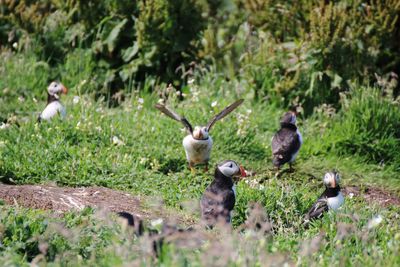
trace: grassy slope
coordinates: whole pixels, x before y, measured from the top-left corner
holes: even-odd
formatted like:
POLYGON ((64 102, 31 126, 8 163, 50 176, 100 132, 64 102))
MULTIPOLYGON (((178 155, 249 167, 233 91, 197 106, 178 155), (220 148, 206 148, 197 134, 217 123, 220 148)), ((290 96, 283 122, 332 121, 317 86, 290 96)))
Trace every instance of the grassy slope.
MULTIPOLYGON (((338 215, 332 214, 306 230, 300 227, 302 215, 321 192, 321 178, 325 171, 335 168, 341 172, 344 185, 354 184, 363 186, 369 184, 380 186, 399 192, 400 184, 397 173, 389 167, 363 163, 359 156, 339 157, 323 150, 324 139, 319 136, 330 126, 330 120, 320 114, 299 122, 304 138, 304 146, 298 158, 295 173, 283 175, 279 180, 274 180, 270 158, 270 140, 278 125, 278 119, 283 111, 268 105, 247 100, 235 113, 215 125, 212 134, 215 144, 212 156, 212 165, 224 159, 235 159, 249 169, 257 172, 256 183, 239 183, 238 198, 233 222, 236 227, 245 221, 248 203, 256 200, 263 204, 274 227, 274 234, 253 244, 258 250, 254 253, 261 256, 262 252, 286 254, 293 263, 319 262, 323 265, 350 263, 373 265, 376 260, 387 265, 394 265, 400 261, 398 253, 400 245, 398 207, 383 208, 365 203, 361 198, 347 199, 345 206, 338 215), (324 233, 321 243, 314 249, 316 253, 304 252, 309 240, 319 233, 324 233), (385 220, 378 227, 369 230, 366 226, 371 218, 380 213, 385 220)), ((179 124, 162 115, 151 106, 159 99, 148 95, 144 96, 144 105, 140 104, 137 96, 132 96, 121 107, 110 109, 99 103, 92 101, 90 96, 82 95, 78 103, 73 104, 73 95, 78 94, 76 87, 72 87, 70 95, 64 99, 68 109, 68 120, 39 125, 34 124, 37 114, 44 106, 43 98, 37 103, 27 98, 22 104, 15 98, 4 107, 4 113, 16 108, 21 127, 11 127, 0 131, 0 172, 5 180, 10 179, 17 183, 41 183, 56 182, 60 185, 84 186, 97 185, 118 189, 141 195, 162 197, 167 205, 180 210, 182 201, 197 201, 211 179, 211 171, 205 175, 200 171, 193 175, 185 168, 184 152, 180 143, 184 135, 179 124), (114 135, 124 143, 120 146, 113 143, 114 135)), ((5 247, 0 248, 1 261, 26 261, 21 255, 37 252, 37 244, 29 238, 41 235, 49 221, 63 221, 71 227, 79 226, 80 237, 69 241, 75 249, 64 260, 74 262, 81 254, 86 262, 109 264, 120 264, 134 258, 121 255, 110 257, 112 250, 121 247, 127 248, 132 240, 122 240, 113 244, 109 240, 120 240, 122 234, 112 226, 86 222, 91 218, 91 214, 70 215, 63 219, 48 219, 48 213, 28 211, 30 219, 24 219, 25 210, 1 207, 1 235, 18 242, 4 242, 5 247), (90 250, 89 240, 96 237, 97 247, 90 250), (112 227, 104 231, 104 235, 97 236, 98 227, 112 227), (89 258, 90 252, 95 252, 96 258, 89 258)), ((198 86, 193 86, 197 94, 188 92, 188 99, 180 104, 173 101, 169 104, 180 112, 185 114, 191 122, 205 122, 215 113, 238 97, 250 97, 244 92, 237 94, 231 89, 232 85, 217 79, 203 79, 198 86), (215 85, 220 84, 220 90, 207 90, 215 85), (213 100, 217 100, 217 106, 211 107, 213 100)), ((187 258, 200 265, 199 257, 209 252, 204 248, 199 251, 183 254, 176 250, 161 260, 167 265, 182 264, 187 258)), ((53 255, 69 250, 57 237, 45 235, 44 240, 60 250, 53 255)), ((241 256, 244 252, 245 241, 240 241, 237 250, 241 256)), ((240 260, 233 258, 233 262, 241 266, 240 260)), ((188 215, 196 219, 198 214, 188 215)), ((260 260, 255 256, 254 261, 260 260)))

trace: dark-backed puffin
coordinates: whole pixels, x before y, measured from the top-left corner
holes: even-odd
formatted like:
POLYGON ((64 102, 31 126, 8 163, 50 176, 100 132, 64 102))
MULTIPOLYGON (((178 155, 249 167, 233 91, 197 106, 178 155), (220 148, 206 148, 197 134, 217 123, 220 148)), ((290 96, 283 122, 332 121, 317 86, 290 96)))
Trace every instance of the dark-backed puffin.
POLYGON ((51 82, 47 89, 48 92, 47 105, 43 111, 41 113, 38 118, 38 122, 42 122, 40 121, 45 120, 50 121, 55 115, 60 114, 63 119, 66 115, 66 110, 65 108, 60 101, 60 94, 67 94, 68 90, 63 84, 59 82, 55 81, 51 82))
POLYGON ((333 171, 325 174, 323 180, 323 182, 326 188, 325 190, 315 203, 313 204, 311 208, 308 212, 305 217, 305 222, 307 223, 311 220, 315 219, 320 218, 329 210, 336 210, 341 207, 344 202, 344 197, 340 190, 339 181, 340 183, 340 177, 339 172, 333 171))
MULTIPOLYGON (((193 228, 183 229, 174 224, 166 223, 162 222, 162 226, 160 232, 156 230, 145 227, 142 219, 136 215, 124 211, 122 212, 117 212, 117 214, 121 219, 126 221, 127 226, 131 227, 134 231, 133 233, 138 237, 146 236, 151 242, 150 251, 156 257, 160 256, 161 251, 164 244, 174 243, 178 242, 182 239, 193 238, 198 239, 199 235, 195 233, 193 228), (196 237, 192 236, 189 234, 196 234, 196 237)), ((202 240, 196 240, 198 242, 202 240)))
POLYGON ((183 140, 183 146, 185 150, 187 160, 189 164, 189 168, 192 169, 194 165, 199 164, 205 164, 205 170, 208 171, 208 162, 210 158, 211 151, 213 143, 211 136, 209 134, 211 127, 219 120, 223 118, 230 113, 241 104, 242 104, 244 100, 240 99, 227 107, 211 119, 206 126, 197 126, 193 129, 192 125, 189 122, 185 117, 182 117, 164 105, 160 104, 156 104, 155 107, 169 117, 173 119, 182 123, 189 133, 183 140))
POLYGON ((302 136, 299 131, 296 125, 296 112, 290 111, 285 113, 280 122, 281 127, 279 131, 272 137, 272 143, 273 165, 279 169, 284 163, 289 163, 291 170, 292 168, 292 163, 295 159, 299 151, 303 141, 302 136))
POLYGON ((234 207, 235 203, 236 190, 234 184, 233 177, 246 176, 246 172, 239 164, 232 160, 227 160, 218 164, 215 170, 214 179, 210 185, 206 189, 201 199, 200 203, 202 218, 210 227, 219 221, 229 223, 231 222, 231 213, 234 207))

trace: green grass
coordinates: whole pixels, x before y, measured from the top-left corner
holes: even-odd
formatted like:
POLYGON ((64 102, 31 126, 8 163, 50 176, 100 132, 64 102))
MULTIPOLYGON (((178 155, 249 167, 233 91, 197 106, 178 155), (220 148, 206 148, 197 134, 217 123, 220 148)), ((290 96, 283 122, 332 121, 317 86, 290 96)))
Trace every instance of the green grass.
MULTIPOLYGON (((116 266, 134 262, 168 266, 207 265, 203 258, 215 252, 214 245, 218 247, 225 264, 241 266, 245 263, 261 266, 275 259, 301 265, 341 265, 394 266, 400 264, 399 207, 383 208, 364 201, 361 197, 347 198, 345 206, 336 214, 330 214, 307 229, 300 226, 303 215, 322 191, 321 177, 326 171, 336 168, 341 173, 343 185, 376 186, 385 188, 399 195, 400 181, 396 164, 382 164, 361 154, 341 151, 335 145, 337 140, 349 139, 339 126, 344 117, 347 127, 350 120, 339 111, 332 119, 322 112, 307 118, 299 118, 299 126, 304 138, 304 144, 296 162, 295 172, 274 180, 270 154, 270 142, 283 110, 269 103, 252 100, 251 85, 246 84, 238 91, 234 90, 237 81, 228 82, 214 73, 197 78, 194 84, 184 89, 188 96, 182 103, 171 97, 169 105, 187 117, 193 124, 205 124, 212 115, 239 97, 247 99, 240 108, 213 128, 211 134, 214 140, 211 165, 226 159, 233 159, 257 173, 249 183, 240 182, 233 224, 236 230, 245 222, 249 211, 249 204, 256 201, 262 204, 273 227, 273 231, 265 235, 258 233, 255 238, 251 233, 237 230, 231 235, 211 238, 205 245, 195 250, 167 246, 161 258, 153 259, 143 252, 140 239, 129 236, 114 221, 87 210, 82 213, 70 213, 61 218, 54 217, 51 213, 4 206, 0 206, 0 264, 5 265, 24 265, 41 254, 40 249, 44 244, 49 248, 41 261, 58 265, 93 265, 116 266), (367 229, 368 221, 380 214, 384 221, 375 228, 367 229), (320 243, 309 241, 320 236, 320 243), (237 254, 228 253, 230 246, 237 254), (210 106, 216 100, 217 106, 210 106)), ((139 94, 133 91, 118 108, 108 108, 107 103, 93 100, 93 95, 83 94, 82 81, 87 78, 83 71, 82 80, 74 76, 69 78, 70 94, 63 99, 68 111, 67 119, 36 125, 36 117, 45 105, 46 74, 25 74, 19 79, 12 61, 5 80, 0 84, 0 90, 8 88, 16 91, 11 95, 1 95, 1 116, 15 115, 20 127, 13 125, 0 131, 0 180, 20 184, 42 184, 54 182, 62 186, 88 186, 97 185, 126 191, 146 198, 161 197, 169 208, 180 211, 188 200, 195 207, 202 193, 212 178, 212 171, 204 173, 200 169, 194 174, 187 169, 181 141, 185 134, 182 126, 152 108, 159 98, 153 94, 139 94), (17 100, 21 88, 36 88, 27 91, 24 103, 17 100), (119 145, 114 143, 115 136, 123 142, 119 145), (77 104, 73 100, 78 94, 80 98, 77 104), (33 101, 33 96, 39 96, 39 102, 33 101), (143 98, 143 105, 138 99, 143 98)), ((198 212, 192 213, 185 209, 184 213, 193 220, 199 219, 198 212)))

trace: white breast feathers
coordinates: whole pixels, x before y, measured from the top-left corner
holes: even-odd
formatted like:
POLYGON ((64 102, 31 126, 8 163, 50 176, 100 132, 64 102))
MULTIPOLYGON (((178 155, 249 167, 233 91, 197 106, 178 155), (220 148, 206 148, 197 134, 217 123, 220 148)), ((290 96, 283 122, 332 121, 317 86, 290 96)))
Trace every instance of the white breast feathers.
POLYGON ((188 162, 190 162, 194 164, 197 164, 206 163, 210 158, 211 151, 213 142, 211 137, 209 135, 209 138, 205 140, 198 140, 193 138, 192 135, 187 135, 183 140, 183 144, 188 162))
POLYGON ((42 112, 40 116, 40 118, 44 120, 48 120, 52 119, 55 115, 60 114, 62 118, 65 118, 66 114, 66 110, 64 106, 58 101, 54 101, 47 105, 45 109, 42 112))
POLYGON ((339 208, 344 202, 344 198, 341 192, 339 192, 339 194, 335 197, 331 197, 327 199, 327 203, 329 208, 335 210, 339 208))

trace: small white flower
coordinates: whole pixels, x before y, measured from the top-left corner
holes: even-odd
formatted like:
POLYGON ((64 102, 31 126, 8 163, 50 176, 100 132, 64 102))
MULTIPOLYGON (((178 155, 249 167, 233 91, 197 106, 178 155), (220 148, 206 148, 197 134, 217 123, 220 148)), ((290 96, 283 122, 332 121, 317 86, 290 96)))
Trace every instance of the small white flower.
POLYGON ((12 45, 14 49, 17 49, 18 45, 17 41, 16 43, 15 41, 12 45))
POLYGON ((367 227, 369 229, 375 228, 376 227, 380 224, 382 223, 383 219, 384 218, 380 215, 378 215, 369 220, 367 227))
POLYGON ((164 104, 164 99, 160 98, 157 102, 160 104, 164 104))
POLYGON ((140 161, 139 161, 141 165, 143 165, 149 160, 145 157, 140 158, 140 161))
POLYGON ((151 127, 151 132, 154 132, 155 131, 155 127, 153 127, 155 126, 151 127))
POLYGON ((350 198, 350 199, 354 197, 354 193, 349 193, 348 197, 350 198))
POLYGON ((259 190, 261 190, 261 191, 265 189, 265 186, 263 185, 259 185, 259 190))
POLYGON ((139 98, 138 101, 138 103, 143 104, 144 103, 144 99, 143 98, 139 98))
POLYGON ((193 79, 189 79, 188 82, 189 85, 193 84, 195 80, 192 78, 193 79))
POLYGON ((80 100, 80 97, 78 96, 74 96, 73 99, 73 104, 78 104, 80 100))
POLYGON ((211 107, 215 107, 217 105, 217 101, 215 101, 211 103, 211 107))
POLYGON ((10 127, 10 125, 6 123, 2 122, 0 125, 0 129, 2 130, 10 127))
POLYGON ((38 102, 36 98, 34 96, 33 99, 32 99, 34 103, 37 103, 38 102))
POLYGON ((20 102, 24 102, 25 100, 26 99, 22 96, 19 96, 18 99, 20 102))
POLYGON ((119 146, 124 145, 124 142, 116 136, 113 136, 112 139, 112 143, 115 145, 119 146))
POLYGON ((157 219, 151 221, 151 226, 154 227, 160 226, 163 222, 163 219, 161 218, 157 219))

